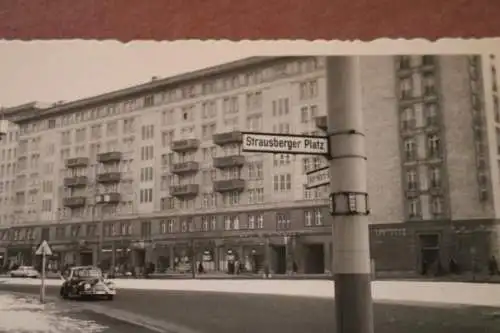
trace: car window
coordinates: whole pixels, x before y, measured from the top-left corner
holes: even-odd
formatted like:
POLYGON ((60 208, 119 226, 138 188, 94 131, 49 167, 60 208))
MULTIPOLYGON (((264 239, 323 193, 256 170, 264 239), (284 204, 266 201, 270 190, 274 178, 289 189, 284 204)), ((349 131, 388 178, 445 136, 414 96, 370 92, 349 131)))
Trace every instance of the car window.
POLYGON ((80 270, 76 270, 73 272, 73 276, 77 277, 88 278, 97 278, 101 277, 101 273, 99 270, 95 269, 78 269, 80 270))

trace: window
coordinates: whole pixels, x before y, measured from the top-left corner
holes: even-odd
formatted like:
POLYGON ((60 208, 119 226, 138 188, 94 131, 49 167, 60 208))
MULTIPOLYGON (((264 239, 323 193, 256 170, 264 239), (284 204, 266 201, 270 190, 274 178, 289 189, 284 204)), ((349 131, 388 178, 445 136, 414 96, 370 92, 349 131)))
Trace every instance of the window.
POLYGON ((318 82, 317 80, 313 80, 311 81, 301 82, 299 85, 299 95, 301 100, 314 98, 318 96, 318 82))
POLYGON ((91 135, 90 139, 93 140, 100 139, 102 136, 102 130, 101 125, 93 125, 91 128, 91 135))
POLYGON ((431 211, 432 215, 437 216, 438 216, 443 214, 443 200, 441 197, 437 196, 433 196, 430 200, 431 211))
POLYGON ((263 122, 263 118, 261 114, 257 114, 259 115, 254 115, 248 116, 246 122, 247 122, 246 129, 252 131, 261 131, 262 129, 263 122))
POLYGON ((289 173, 285 173, 287 174, 282 174, 274 175, 273 179, 273 183, 274 191, 277 192, 281 192, 290 191, 291 189, 291 174, 289 173))
POLYGON ((141 168, 140 179, 141 182, 144 182, 153 181, 153 167, 144 167, 146 168, 141 168))
POLYGON ((248 164, 248 176, 249 180, 262 180, 263 178, 263 162, 261 161, 257 161, 259 162, 253 162, 248 164))
POLYGON ((224 216, 224 229, 227 230, 238 230, 240 229, 239 222, 239 217, 237 216, 224 216))
POLYGON ((262 106, 263 99, 262 96, 262 92, 258 91, 259 92, 252 92, 247 94, 246 98, 246 102, 247 110, 250 111, 260 109, 262 106))
POLYGON ((108 122, 106 125, 106 136, 116 136, 118 133, 118 125, 117 121, 111 121, 113 122, 108 122))
POLYGON ((400 96, 401 99, 409 99, 413 97, 413 85, 411 79, 412 78, 405 78, 401 79, 399 84, 400 96))
POLYGON ((403 130, 407 130, 415 128, 416 124, 415 111, 412 107, 408 107, 404 109, 403 110, 401 114, 401 127, 403 130))
POLYGON ((314 212, 314 221, 316 226, 320 226, 323 225, 323 217, 322 213, 320 209, 316 209, 314 212))
POLYGON ((418 190, 418 180, 417 171, 413 169, 406 171, 406 180, 407 190, 410 191, 414 191, 418 190))
POLYGON ((428 136, 428 157, 431 158, 439 158, 441 155, 441 147, 440 140, 439 136, 435 134, 432 134, 428 136))
POLYGON ((425 74, 423 77, 423 91, 424 95, 431 95, 435 94, 435 78, 433 74, 425 74))
POLYGON ((274 117, 278 117, 285 116, 289 114, 290 108, 289 98, 279 98, 281 99, 273 100, 272 105, 272 114, 274 117))
POLYGON ((141 222, 141 229, 140 234, 142 238, 144 238, 148 239, 151 235, 151 222, 149 221, 145 221, 141 222))
POLYGON ((305 211, 304 214, 304 222, 305 226, 312 226, 313 216, 312 212, 310 211, 305 211))
POLYGON ((441 171, 440 167, 436 166, 433 166, 429 168, 429 173, 430 183, 431 188, 439 188, 441 185, 441 171))
POLYGON ((154 159, 154 146, 150 145, 152 146, 145 146, 141 147, 141 160, 145 161, 154 159))
POLYGON ((264 202, 264 189, 262 188, 256 188, 248 190, 248 203, 251 204, 259 204, 264 202))
POLYGON ((257 229, 263 229, 263 224, 264 219, 263 214, 252 214, 248 216, 248 229, 252 229, 250 230, 257 229))
POLYGON ((150 124, 151 125, 146 125, 142 126, 141 130, 141 134, 142 140, 149 140, 154 138, 154 125, 150 124))
POLYGON ((181 120, 184 122, 192 122, 194 119, 194 115, 195 109, 194 105, 189 105, 191 106, 186 106, 182 108, 181 109, 181 120))
POLYGON ((224 206, 231 206, 240 204, 240 192, 234 191, 232 192, 222 193, 222 199, 224 206))
POLYGON ((140 203, 151 203, 153 200, 153 189, 151 188, 147 189, 141 189, 140 192, 140 203))
POLYGON ((415 140, 416 139, 410 138, 404 140, 404 147, 405 157, 406 161, 415 161, 417 158, 417 148, 415 140))
POLYGON ((421 217, 421 210, 420 199, 416 198, 412 198, 408 200, 408 212, 409 218, 417 218, 421 217))
POLYGON ((276 216, 276 229, 279 230, 285 230, 290 229, 291 225, 289 215, 285 213, 277 213, 276 216))
POLYGON ((235 114, 239 112, 239 103, 237 95, 232 97, 228 97, 223 99, 223 112, 225 115, 230 114, 235 114))
POLYGON ((123 133, 126 134, 130 134, 134 132, 135 128, 135 122, 134 118, 127 118, 123 120, 123 133))
POLYGON ((169 130, 171 131, 166 131, 162 132, 162 146, 165 148, 170 146, 174 140, 175 131, 173 130, 169 130))
POLYGON ((216 123, 212 123, 210 124, 206 124, 202 125, 202 139, 205 140, 211 140, 213 135, 216 133, 216 123))
POLYGON ((438 116, 438 111, 437 104, 431 103, 429 103, 424 105, 424 111, 426 123, 427 126, 433 126, 437 125, 439 121, 438 116))
POLYGON ((144 97, 144 107, 148 107, 153 106, 155 101, 154 99, 154 95, 149 95, 144 97))
POLYGON ((204 119, 208 119, 215 118, 217 115, 217 110, 215 101, 207 101, 202 103, 202 118, 204 119))
POLYGON ((400 56, 398 60, 398 69, 408 69, 411 67, 411 63, 410 60, 411 60, 409 56, 400 56))

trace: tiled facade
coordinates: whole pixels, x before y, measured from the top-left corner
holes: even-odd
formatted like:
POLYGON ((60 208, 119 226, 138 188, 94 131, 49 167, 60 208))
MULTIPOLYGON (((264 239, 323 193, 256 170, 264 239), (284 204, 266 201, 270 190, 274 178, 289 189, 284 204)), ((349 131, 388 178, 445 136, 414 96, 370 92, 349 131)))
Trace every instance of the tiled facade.
MULTIPOLYGON (((305 172, 327 165, 323 157, 242 153, 240 130, 321 135, 314 119, 326 115, 325 62, 324 57, 282 57, 278 58, 252 58, 167 79, 154 79, 146 84, 69 103, 59 103, 43 108, 30 104, 4 111, 4 116, 18 124, 0 143, 0 226, 7 229, 2 239, 8 249, 5 257, 29 258, 34 246, 43 238, 49 240, 59 254, 59 262, 84 262, 110 257, 96 254, 102 228, 104 253, 113 253, 107 265, 156 263, 159 268, 172 267, 175 259, 195 251, 199 259, 209 254, 208 267, 215 270, 226 270, 229 253, 251 262, 269 262, 274 272, 288 271, 295 260, 300 271, 313 272, 328 270, 331 262, 330 219, 326 206, 327 188, 305 190, 305 172)), ((499 166, 497 149, 492 150, 491 118, 497 123, 491 89, 484 86, 497 75, 484 75, 486 59, 463 56, 362 57, 363 110, 366 124, 370 202, 375 229, 383 230, 383 223, 399 223, 402 227, 446 223, 451 220, 495 219, 497 214, 499 166), (478 73, 472 72, 476 60, 478 73)), ((384 266, 384 250, 374 237, 372 255, 384 266)), ((376 238, 386 233, 373 231, 376 238)))

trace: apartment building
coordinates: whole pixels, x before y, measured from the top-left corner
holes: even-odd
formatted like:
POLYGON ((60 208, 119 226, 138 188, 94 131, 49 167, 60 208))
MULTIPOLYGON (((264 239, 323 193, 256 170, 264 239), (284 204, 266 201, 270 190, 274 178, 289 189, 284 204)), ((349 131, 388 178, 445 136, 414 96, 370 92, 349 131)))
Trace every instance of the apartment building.
MULTIPOLYGON (((326 116, 326 79, 334 81, 329 88, 341 83, 330 77, 325 57, 255 57, 165 79, 155 78, 145 84, 81 100, 41 108, 31 104, 4 110, 4 115, 15 122, 10 139, 0 141, 0 225, 7 228, 2 237, 7 258, 32 261, 33 248, 42 238, 49 241, 55 253, 53 264, 102 262, 104 266, 128 265, 139 266, 152 261, 160 271, 192 257, 203 261, 206 270, 227 270, 229 262, 238 258, 251 270, 259 270, 266 261, 277 274, 291 271, 294 261, 300 272, 321 273, 330 269, 332 246, 330 238, 332 220, 328 213, 326 186, 309 191, 305 187, 305 172, 327 165, 324 158, 281 154, 241 153, 241 130, 264 132, 324 135, 316 123, 326 116)), ((379 270, 418 271, 422 262, 445 261, 453 255, 467 267, 472 252, 482 260, 498 249, 496 226, 499 203, 499 116, 494 59, 476 56, 427 56, 376 56, 361 58, 363 108, 366 124, 370 203, 372 210, 372 254, 379 270)))

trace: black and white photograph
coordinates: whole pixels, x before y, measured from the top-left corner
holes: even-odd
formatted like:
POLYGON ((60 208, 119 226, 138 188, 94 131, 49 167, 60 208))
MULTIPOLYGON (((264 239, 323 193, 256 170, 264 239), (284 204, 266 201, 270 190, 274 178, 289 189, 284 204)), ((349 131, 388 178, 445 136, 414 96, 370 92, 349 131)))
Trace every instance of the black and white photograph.
POLYGON ((131 43, 78 41, 0 42, 0 333, 231 333, 305 333, 459 333, 500 332, 500 105, 499 48, 461 46, 456 52, 448 44, 468 45, 466 41, 423 43, 402 41, 383 42, 392 47, 371 47, 371 42, 342 47, 328 42, 304 42, 301 48, 296 44, 208 42, 131 43))

